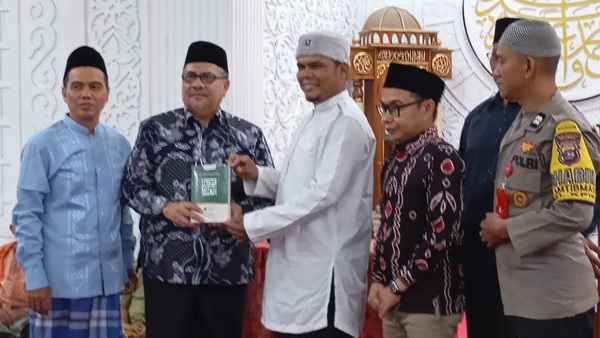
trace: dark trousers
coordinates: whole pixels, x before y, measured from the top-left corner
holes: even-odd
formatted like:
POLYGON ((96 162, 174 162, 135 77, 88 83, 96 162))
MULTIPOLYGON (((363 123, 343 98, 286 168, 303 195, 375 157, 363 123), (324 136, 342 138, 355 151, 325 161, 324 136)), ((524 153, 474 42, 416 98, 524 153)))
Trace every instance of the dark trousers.
POLYGON ((181 285, 164 283, 144 277, 146 324, 147 338, 241 338, 247 294, 247 285, 236 285, 232 286, 224 285, 181 285))
POLYGON ((593 320, 595 311, 592 309, 583 313, 567 318, 544 320, 536 320, 513 316, 506 316, 507 338, 593 338, 593 320))
POLYGON ((300 334, 276 333, 274 338, 352 338, 352 336, 347 334, 340 330, 334 327, 335 305, 335 296, 334 287, 332 282, 330 299, 329 300, 327 315, 327 327, 323 329, 311 332, 300 334))
POLYGON ((468 338, 501 338, 505 337, 505 319, 503 311, 503 305, 500 297, 494 298, 480 297, 482 296, 471 294, 467 294, 466 303, 466 312, 467 332, 468 338))

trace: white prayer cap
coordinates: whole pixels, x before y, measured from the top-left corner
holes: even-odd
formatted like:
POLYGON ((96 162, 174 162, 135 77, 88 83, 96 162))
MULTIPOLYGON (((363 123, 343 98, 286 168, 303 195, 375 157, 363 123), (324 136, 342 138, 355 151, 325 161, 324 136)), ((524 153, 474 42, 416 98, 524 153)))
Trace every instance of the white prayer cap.
POLYGON ((339 34, 327 31, 316 31, 301 35, 299 39, 296 55, 297 59, 304 56, 320 55, 341 63, 349 64, 350 42, 346 38, 339 34))
POLYGON ((548 22, 533 20, 519 20, 510 24, 499 41, 498 46, 512 50, 528 56, 543 57, 553 57, 561 55, 561 43, 554 28, 548 22))

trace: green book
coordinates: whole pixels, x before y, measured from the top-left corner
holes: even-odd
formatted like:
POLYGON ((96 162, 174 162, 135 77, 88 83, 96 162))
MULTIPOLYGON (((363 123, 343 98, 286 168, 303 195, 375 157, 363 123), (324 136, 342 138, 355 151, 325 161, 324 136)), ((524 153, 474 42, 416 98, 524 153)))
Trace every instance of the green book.
POLYGON ((192 167, 192 174, 191 201, 195 203, 204 210, 202 217, 206 223, 221 223, 227 221, 230 217, 230 203, 231 199, 230 184, 230 167, 226 164, 209 164, 207 165, 196 165, 192 167))

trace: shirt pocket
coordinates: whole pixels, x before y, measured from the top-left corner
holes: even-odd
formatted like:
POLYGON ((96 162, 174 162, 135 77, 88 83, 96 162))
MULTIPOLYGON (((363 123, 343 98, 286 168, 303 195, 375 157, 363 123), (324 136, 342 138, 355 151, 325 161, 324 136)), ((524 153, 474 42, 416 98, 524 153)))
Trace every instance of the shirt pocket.
POLYGON ((537 211, 541 210, 542 201, 540 192, 541 190, 541 185, 542 173, 538 171, 524 171, 510 177, 507 185, 509 218, 520 215, 529 211, 537 211))

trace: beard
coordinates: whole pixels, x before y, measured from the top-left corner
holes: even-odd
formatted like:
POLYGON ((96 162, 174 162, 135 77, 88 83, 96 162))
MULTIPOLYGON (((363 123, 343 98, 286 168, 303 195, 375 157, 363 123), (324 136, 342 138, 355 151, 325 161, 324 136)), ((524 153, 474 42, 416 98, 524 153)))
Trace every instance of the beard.
POLYGON ((313 96, 305 95, 305 99, 309 102, 313 103, 318 102, 322 99, 321 98, 320 96, 313 96))

